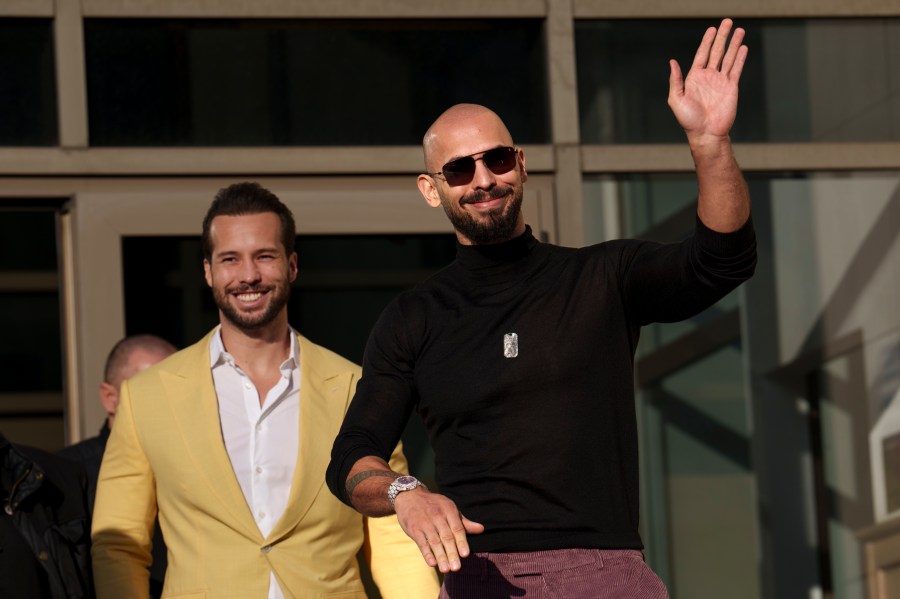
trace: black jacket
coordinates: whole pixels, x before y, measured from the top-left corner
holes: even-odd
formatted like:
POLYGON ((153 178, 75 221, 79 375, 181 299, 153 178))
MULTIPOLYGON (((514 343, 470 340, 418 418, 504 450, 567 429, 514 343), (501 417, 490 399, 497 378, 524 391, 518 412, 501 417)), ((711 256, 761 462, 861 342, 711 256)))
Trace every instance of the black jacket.
POLYGON ((0 531, 0 596, 15 598, 81 599, 94 597, 90 558, 90 514, 88 506, 87 483, 82 467, 37 449, 11 444, 0 432, 0 479, 2 490, 3 512, 0 516, 4 521, 0 531), (21 567, 26 566, 26 572, 13 570, 21 567), (36 562, 40 567, 28 568, 36 562))

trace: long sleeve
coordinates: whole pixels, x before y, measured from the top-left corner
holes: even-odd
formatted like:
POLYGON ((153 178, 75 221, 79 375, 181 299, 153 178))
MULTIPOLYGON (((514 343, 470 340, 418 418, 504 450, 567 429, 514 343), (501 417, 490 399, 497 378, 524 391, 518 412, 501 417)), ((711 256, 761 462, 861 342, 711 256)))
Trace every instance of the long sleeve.
POLYGON ((149 591, 149 574, 151 538, 157 509, 154 476, 140 443, 134 421, 127 381, 122 386, 120 402, 114 427, 104 455, 99 477, 92 527, 92 559, 98 599, 147 598, 149 591))

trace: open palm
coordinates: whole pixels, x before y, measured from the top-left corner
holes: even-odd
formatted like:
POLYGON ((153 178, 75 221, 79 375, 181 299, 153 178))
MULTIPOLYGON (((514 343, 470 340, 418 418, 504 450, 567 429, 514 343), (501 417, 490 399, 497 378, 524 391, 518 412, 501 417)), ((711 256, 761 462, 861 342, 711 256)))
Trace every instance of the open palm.
POLYGON ((735 30, 726 53, 726 45, 732 25, 731 19, 724 19, 718 29, 710 27, 705 34, 686 78, 682 78, 682 71, 676 61, 670 60, 670 86, 668 102, 679 123, 688 135, 689 139, 708 136, 723 137, 727 135, 735 119, 738 99, 738 83, 748 52, 747 47, 741 44, 745 33, 741 27, 735 30))

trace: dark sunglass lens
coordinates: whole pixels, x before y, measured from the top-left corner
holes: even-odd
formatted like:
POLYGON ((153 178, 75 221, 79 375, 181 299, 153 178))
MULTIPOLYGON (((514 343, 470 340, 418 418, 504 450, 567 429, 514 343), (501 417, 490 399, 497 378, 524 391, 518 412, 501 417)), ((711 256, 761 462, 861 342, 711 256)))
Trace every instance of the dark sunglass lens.
POLYGON ((499 148, 486 152, 483 156, 484 163, 490 170, 496 174, 503 174, 513 169, 516 163, 516 152, 514 148, 508 147, 504 148, 499 148))
POLYGON ((463 157, 447 163, 442 167, 442 172, 449 185, 454 185, 465 184, 473 177, 475 170, 475 160, 471 157, 463 157))

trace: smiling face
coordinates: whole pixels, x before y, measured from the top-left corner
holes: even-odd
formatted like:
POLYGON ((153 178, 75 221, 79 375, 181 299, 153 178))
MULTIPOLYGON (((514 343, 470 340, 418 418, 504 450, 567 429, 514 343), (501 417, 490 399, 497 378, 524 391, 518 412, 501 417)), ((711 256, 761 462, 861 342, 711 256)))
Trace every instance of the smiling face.
POLYGON ((269 326, 283 328, 287 326, 287 313, 286 306, 289 296, 290 285, 297 277, 297 255, 292 251, 289 256, 282 242, 281 223, 278 216, 270 211, 261 213, 233 216, 216 216, 210 225, 211 258, 203 261, 207 284, 212 288, 214 300, 220 312, 220 320, 223 326, 231 326, 245 333, 257 332, 269 326))
POLYGON ((525 231, 525 224, 521 209, 523 194, 523 184, 527 179, 523 152, 516 150, 516 167, 500 174, 491 171, 482 159, 483 153, 490 150, 514 145, 510 134, 498 116, 484 107, 473 105, 458 105, 445 112, 431 127, 425 137, 424 144, 426 167, 431 174, 419 175, 418 186, 429 205, 442 207, 453 225, 460 243, 467 245, 496 243, 512 239, 525 231), (438 174, 446 162, 471 155, 475 160, 475 173, 469 182, 458 185, 450 185, 442 174, 438 174))

